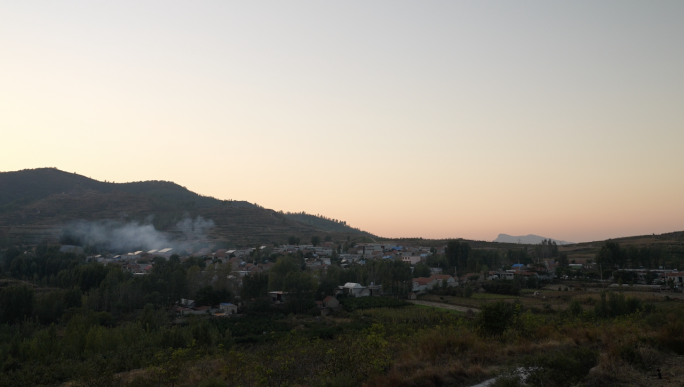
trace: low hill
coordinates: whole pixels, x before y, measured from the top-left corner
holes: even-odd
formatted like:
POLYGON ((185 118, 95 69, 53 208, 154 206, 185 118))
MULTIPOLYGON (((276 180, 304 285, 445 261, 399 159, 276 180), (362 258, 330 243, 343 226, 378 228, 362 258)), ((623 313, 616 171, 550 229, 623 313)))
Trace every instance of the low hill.
POLYGON ((552 238, 548 238, 530 234, 525 236, 513 236, 505 234, 499 234, 497 238, 492 242, 507 243, 530 244, 541 244, 543 240, 549 240, 554 241, 558 245, 563 245, 574 244, 574 242, 570 242, 558 240, 552 238))
POLYGON ((87 177, 50 168, 0 173, 0 245, 20 241, 33 243, 43 241, 57 242, 61 233, 76 221, 101 221, 106 220, 140 225, 149 224, 173 238, 180 235, 178 223, 187 218, 193 219, 198 216, 213 221, 214 225, 207 232, 206 237, 212 240, 223 241, 235 246, 260 243, 285 243, 290 235, 307 241, 313 236, 332 235, 334 240, 346 240, 347 236, 358 237, 362 232, 347 226, 332 228, 324 222, 301 222, 282 213, 260 207, 245 201, 226 201, 200 195, 172 182, 152 181, 125 183, 111 183, 94 180, 87 177))
MULTIPOLYGON (((200 208, 220 205, 224 201, 200 195, 172 182, 162 181, 147 181, 124 183, 101 182, 78 174, 65 172, 54 168, 42 168, 0 173, 0 212, 7 211, 50 196, 56 194, 71 194, 92 191, 103 193, 124 193, 136 195, 143 195, 168 202, 183 203, 200 208)), ((243 201, 232 203, 237 206, 254 207, 251 203, 243 201)))

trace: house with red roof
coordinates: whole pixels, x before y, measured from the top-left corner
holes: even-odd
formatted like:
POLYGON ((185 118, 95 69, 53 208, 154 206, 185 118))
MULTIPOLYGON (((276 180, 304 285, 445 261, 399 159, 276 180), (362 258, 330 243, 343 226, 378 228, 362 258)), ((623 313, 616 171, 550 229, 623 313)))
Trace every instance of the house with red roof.
POLYGON ((437 282, 437 280, 430 278, 423 277, 413 278, 413 286, 412 291, 417 294, 423 294, 432 289, 437 282))

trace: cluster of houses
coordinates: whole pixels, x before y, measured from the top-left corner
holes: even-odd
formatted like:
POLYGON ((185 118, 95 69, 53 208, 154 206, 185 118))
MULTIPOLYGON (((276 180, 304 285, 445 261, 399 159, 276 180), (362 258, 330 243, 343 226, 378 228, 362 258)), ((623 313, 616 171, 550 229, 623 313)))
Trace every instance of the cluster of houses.
POLYGON ((636 284, 651 285, 663 284, 667 285, 671 284, 676 288, 684 288, 684 272, 680 272, 675 269, 671 270, 665 269, 648 270, 644 269, 622 269, 618 271, 621 271, 635 273, 637 279, 636 284), (652 278, 651 283, 648 283, 649 277, 652 278))
MULTIPOLYGON (((174 254, 178 254, 182 262, 192 257, 209 259, 215 264, 230 264, 236 277, 243 277, 247 275, 268 271, 272 264, 266 260, 261 263, 252 263, 248 262, 257 250, 265 250, 266 245, 254 248, 250 247, 238 249, 220 249, 213 251, 207 248, 203 248, 195 252, 189 250, 170 247, 156 250, 138 251, 116 255, 96 255, 87 257, 91 261, 95 261, 105 264, 113 263, 121 265, 124 269, 137 275, 143 275, 149 273, 156 258, 168 258, 174 254)), ((271 253, 285 254, 302 253, 305 257, 305 265, 312 269, 323 269, 328 266, 332 265, 332 257, 337 256, 341 267, 348 267, 354 265, 363 265, 368 259, 387 259, 398 260, 413 265, 426 260, 432 253, 430 248, 419 246, 399 246, 387 244, 369 243, 364 243, 348 248, 346 252, 340 252, 338 246, 332 242, 324 242, 321 246, 307 245, 283 245, 272 249, 271 253)), ((444 251, 445 247, 435 249, 438 253, 444 251)), ((435 268, 437 274, 442 269, 435 268)))
MULTIPOLYGON (((382 296, 382 286, 378 285, 373 285, 365 286, 358 283, 351 283, 351 282, 337 287, 333 292, 333 296, 328 296, 335 298, 339 295, 344 295, 348 297, 357 297, 382 296)), ((277 305, 285 303, 287 300, 287 292, 279 291, 272 291, 268 293, 272 303, 277 305)))
MULTIPOLYGON (((333 295, 325 297, 322 301, 316 301, 316 304, 322 315, 328 315, 330 312, 341 308, 339 300, 336 298, 340 295, 344 295, 348 297, 359 297, 382 296, 382 287, 379 285, 374 285, 364 286, 358 283, 346 283, 346 284, 339 286, 333 291, 333 295)), ((280 305, 287 302, 288 293, 281 291, 272 291, 268 293, 273 305, 280 305)))
MULTIPOLYGON (((273 251, 282 254, 301 252, 307 256, 310 254, 311 258, 307 259, 307 265, 314 266, 330 265, 330 259, 336 252, 342 267, 358 264, 363 264, 368 260, 390 259, 395 260, 399 260, 414 265, 420 262, 424 262, 431 253, 431 248, 419 246, 400 246, 392 244, 368 243, 361 243, 349 248, 344 252, 336 250, 336 245, 332 242, 325 242, 321 246, 305 245, 282 245, 273 251)), ((437 252, 444 252, 445 246, 437 250, 437 252)))
POLYGON ((412 291, 409 295, 410 298, 415 298, 415 295, 427 293, 428 291, 433 290, 433 288, 437 286, 446 287, 457 287, 459 284, 458 278, 443 274, 433 274, 429 277, 421 277, 413 279, 413 284, 412 291))
POLYGON ((151 250, 149 251, 138 251, 121 254, 98 255, 88 256, 87 259, 105 264, 110 263, 121 263, 123 264, 133 262, 140 260, 152 260, 159 257, 168 259, 170 256, 179 252, 175 248, 168 248, 151 250))
POLYGON ((194 315, 211 315, 219 317, 226 317, 238 313, 238 305, 231 303, 221 303, 218 305, 211 306, 203 305, 196 305, 195 300, 185 299, 181 299, 175 307, 175 311, 179 316, 194 315))
POLYGON ((546 268, 541 268, 537 266, 526 265, 522 264, 516 264, 512 265, 511 269, 506 270, 490 271, 485 279, 492 280, 511 280, 522 277, 526 279, 532 277, 541 280, 550 280, 554 277, 556 268, 558 267, 558 264, 546 261, 544 264, 546 268))

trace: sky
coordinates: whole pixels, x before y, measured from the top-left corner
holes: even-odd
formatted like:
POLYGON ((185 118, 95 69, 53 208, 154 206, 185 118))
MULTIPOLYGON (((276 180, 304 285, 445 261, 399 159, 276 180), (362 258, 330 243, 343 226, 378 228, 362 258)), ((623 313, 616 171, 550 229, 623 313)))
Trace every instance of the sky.
POLYGON ((575 242, 684 230, 684 1, 361 1, 339 2, 301 1, 100 1, 0 1, 0 172, 50 166, 106 181, 171 180, 193 191, 223 199, 245 200, 276 210, 321 214, 382 236, 494 240, 500 232, 512 235, 534 234, 575 242))

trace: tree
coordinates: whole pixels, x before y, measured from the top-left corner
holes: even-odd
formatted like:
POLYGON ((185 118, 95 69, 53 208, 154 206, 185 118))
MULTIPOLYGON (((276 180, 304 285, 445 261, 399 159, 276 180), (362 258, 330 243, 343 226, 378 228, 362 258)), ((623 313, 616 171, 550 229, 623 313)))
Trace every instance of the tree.
POLYGON ((275 291, 282 290, 284 280, 287 275, 291 272, 295 272, 300 271, 300 265, 295 258, 290 256, 287 256, 280 259, 273 265, 269 271, 269 277, 268 286, 269 290, 275 291))
MULTIPOLYGON (((450 267, 456 267, 458 272, 466 272, 468 269, 469 260, 471 253, 471 248, 469 244, 465 242, 454 241, 450 241, 447 245, 445 252, 445 256, 450 267)), ((474 270, 475 263, 471 258, 470 262, 474 270)))
POLYGON ((166 314, 163 309, 156 310, 152 304, 146 304, 142 312, 138 317, 138 321, 143 328, 142 329, 155 331, 164 326, 168 323, 168 319, 166 314))
POLYGON ((604 268, 609 268, 617 266, 620 267, 624 267, 625 261, 626 256, 625 251, 621 250, 619 243, 611 241, 606 241, 597 255, 596 259, 598 263, 604 266, 604 268))
POLYGON ((301 239, 294 236, 290 236, 288 239, 288 244, 291 245, 299 245, 301 239))
POLYGON ((429 267, 425 264, 423 263, 419 263, 414 266, 413 276, 414 278, 423 277, 428 277, 431 275, 431 271, 429 267))
POLYGON ((230 295, 226 289, 215 289, 210 285, 200 289, 196 294, 195 299, 196 305, 201 306, 209 305, 209 306, 218 304, 229 301, 230 295))
POLYGON ((299 271, 290 271, 284 279, 282 288, 284 292, 287 292, 286 301, 288 308, 295 312, 302 313, 314 306, 314 297, 317 286, 316 281, 310 273, 299 271))
POLYGON ((332 240, 332 236, 330 235, 326 235, 324 240, 326 241, 324 242, 331 242, 332 240))
POLYGON ((320 282, 316 294, 316 299, 321 300, 328 296, 332 295, 334 291, 340 284, 340 266, 330 265, 320 279, 320 282))
POLYGON ((243 284, 241 289, 241 293, 243 300, 259 299, 267 296, 269 281, 269 275, 265 274, 258 273, 243 277, 243 284))
POLYGON ((33 311, 35 299, 33 288, 25 285, 19 286, 12 286, 4 288, 0 291, 0 323, 5 323, 12 324, 20 322, 26 318, 30 317, 33 311))
POLYGON ((318 236, 312 236, 311 240, 311 244, 314 246, 316 246, 320 244, 320 237, 318 236))
POLYGON ((449 241, 445 250, 445 255, 449 266, 454 267, 458 267, 458 260, 460 253, 460 242, 456 241, 449 241))
POLYGON ((160 351, 155 354, 155 364, 152 368, 152 372, 159 384, 164 383, 174 387, 182 378, 187 365, 187 361, 190 357, 191 353, 191 348, 182 348, 176 349, 170 348, 164 351, 160 351))

